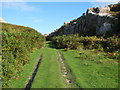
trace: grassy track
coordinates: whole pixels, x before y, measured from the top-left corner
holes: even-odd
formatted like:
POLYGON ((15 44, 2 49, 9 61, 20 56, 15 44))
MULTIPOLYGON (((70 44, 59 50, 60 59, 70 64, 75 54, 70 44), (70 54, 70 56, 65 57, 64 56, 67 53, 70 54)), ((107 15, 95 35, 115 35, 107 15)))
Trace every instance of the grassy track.
MULTIPOLYGON (((101 52, 97 52, 89 50, 80 50, 82 51, 72 50, 67 51, 61 50, 59 48, 59 50, 63 55, 63 57, 65 61, 65 63, 71 70, 72 77, 74 77, 76 83, 82 88, 114 88, 118 87, 118 64, 116 59, 111 59, 105 56, 105 54, 101 52)), ((25 64, 24 71, 23 71, 18 75, 17 79, 13 79, 13 80, 10 84, 12 88, 23 88, 26 83, 26 82, 31 74, 34 67, 36 63, 37 58, 41 55, 41 53, 43 54, 43 58, 42 59, 36 75, 32 84, 32 87, 30 88, 68 88, 72 87, 72 88, 76 87, 74 83, 70 85, 66 84, 62 75, 60 68, 60 63, 58 60, 57 49, 50 47, 50 44, 47 44, 46 47, 41 49, 37 50, 30 55, 30 63, 26 65, 25 64)))
POLYGON ((76 82, 80 84, 78 85, 81 86, 83 88, 117 88, 118 86, 118 65, 117 60, 113 59, 111 59, 105 56, 104 53, 98 52, 97 53, 89 50, 82 50, 78 52, 78 51, 73 50, 67 51, 61 50, 61 51, 63 54, 66 62, 71 69, 72 71, 72 75, 76 78, 76 82))
POLYGON ((62 76, 60 71, 60 67, 59 63, 57 59, 57 56, 56 51, 58 50, 49 47, 45 47, 43 50, 43 58, 42 60, 36 76, 32 85, 32 88, 62 88, 69 87, 64 83, 66 82, 63 82, 62 76))
POLYGON ((24 88, 26 83, 28 82, 26 82, 31 74, 31 72, 32 72, 37 60, 40 56, 42 52, 42 49, 38 49, 36 50, 32 53, 30 55, 30 62, 24 66, 24 70, 16 76, 19 76, 17 77, 11 81, 10 85, 11 87, 9 88, 24 88))

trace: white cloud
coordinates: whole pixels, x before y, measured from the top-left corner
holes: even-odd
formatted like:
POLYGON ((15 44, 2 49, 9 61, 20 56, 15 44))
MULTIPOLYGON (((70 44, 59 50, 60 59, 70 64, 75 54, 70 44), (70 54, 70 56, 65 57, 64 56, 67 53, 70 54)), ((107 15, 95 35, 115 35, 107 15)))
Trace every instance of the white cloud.
POLYGON ((113 0, 115 1, 111 0, 96 0, 96 2, 91 2, 92 6, 95 7, 102 7, 107 6, 111 4, 115 4, 119 2, 119 0, 113 0))
POLYGON ((37 9, 37 8, 29 5, 25 2, 3 2, 3 5, 2 3, 3 7, 13 9, 15 9, 27 11, 32 11, 37 9))
POLYGON ((120 1, 118 0, 96 0, 96 2, 111 2, 118 3, 120 1))
POLYGON ((24 2, 24 0, 1 0, 1 2, 24 2))
POLYGON ((103 7, 109 5, 114 3, 108 2, 91 2, 92 6, 95 7, 103 7))
POLYGON ((119 2, 119 0, 0 0, 3 2, 119 2))

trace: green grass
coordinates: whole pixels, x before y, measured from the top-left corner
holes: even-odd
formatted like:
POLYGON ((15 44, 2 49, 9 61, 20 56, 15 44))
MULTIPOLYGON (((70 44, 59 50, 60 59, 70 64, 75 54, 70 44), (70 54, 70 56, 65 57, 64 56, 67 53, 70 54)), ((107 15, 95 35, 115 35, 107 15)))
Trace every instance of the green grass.
MULTIPOLYGON (((72 77, 74 77, 75 81, 80 87, 85 88, 114 88, 118 87, 118 63, 116 59, 111 59, 104 55, 106 54, 101 52, 89 50, 79 50, 81 51, 73 50, 65 51, 60 49, 58 50, 62 53, 65 60, 66 65, 71 69, 72 77)), ((32 88, 68 88, 72 87, 73 88, 75 87, 74 83, 71 85, 67 85, 64 80, 64 79, 60 70, 60 64, 58 60, 58 55, 56 54, 58 49, 53 48, 52 49, 49 45, 51 44, 47 44, 45 48, 39 49, 30 54, 30 62, 26 65, 24 67, 24 71, 22 71, 18 76, 20 77, 16 77, 19 79, 13 79, 11 83, 10 84, 11 88, 24 88, 26 82, 31 74, 36 63, 38 56, 39 58, 42 53, 43 55, 43 57, 39 67, 36 75, 32 84, 32 88)))
POLYGON ((118 86, 118 65, 117 60, 108 58, 109 57, 106 57, 104 53, 91 51, 92 50, 83 50, 79 51, 73 50, 67 51, 61 50, 62 54, 63 53, 65 60, 65 61, 68 65, 70 69, 71 67, 72 73, 72 75, 76 78, 76 82, 78 83, 80 87, 85 88, 117 88, 118 86))
POLYGON ((42 60, 36 76, 32 85, 32 88, 66 88, 68 87, 63 80, 60 70, 60 66, 58 60, 57 61, 57 56, 56 52, 57 50, 53 48, 51 48, 47 46, 43 49, 43 58, 42 60))
POLYGON ((34 52, 30 54, 30 62, 24 66, 24 68, 22 72, 17 75, 19 77, 15 77, 19 79, 15 79, 11 80, 10 87, 11 88, 24 88, 26 83, 27 83, 27 81, 29 77, 32 73, 31 73, 33 70, 37 60, 40 56, 42 52, 42 49, 36 49, 38 50, 34 50, 34 52))

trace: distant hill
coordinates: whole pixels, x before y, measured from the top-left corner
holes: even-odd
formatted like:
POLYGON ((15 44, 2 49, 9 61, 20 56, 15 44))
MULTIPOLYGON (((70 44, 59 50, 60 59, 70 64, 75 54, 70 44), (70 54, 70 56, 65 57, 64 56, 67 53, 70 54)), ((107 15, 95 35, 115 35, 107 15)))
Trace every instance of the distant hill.
POLYGON ((119 22, 120 16, 120 3, 116 4, 114 4, 103 7, 96 7, 87 9, 86 13, 82 13, 84 14, 80 17, 69 22, 65 23, 60 28, 55 30, 54 32, 50 33, 48 37, 51 37, 61 35, 75 34, 79 33, 82 36, 91 36, 98 35, 111 34, 111 35, 115 34, 119 35, 119 28, 120 22, 119 24, 120 20, 119 22))

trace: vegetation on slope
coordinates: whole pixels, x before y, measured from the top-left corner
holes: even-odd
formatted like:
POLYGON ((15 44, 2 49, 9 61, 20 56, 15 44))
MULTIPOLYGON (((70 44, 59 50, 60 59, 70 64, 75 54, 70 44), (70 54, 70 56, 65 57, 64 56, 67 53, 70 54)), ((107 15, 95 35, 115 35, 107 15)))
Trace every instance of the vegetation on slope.
POLYGON ((120 12, 120 3, 117 4, 109 5, 110 9, 110 14, 114 15, 112 16, 117 16, 120 12))
POLYGON ((45 38, 44 40, 44 37, 42 35, 33 29, 28 27, 20 26, 9 24, 2 23, 2 73, 3 87, 6 87, 8 85, 9 81, 15 77, 17 73, 21 72, 23 70, 23 66, 27 63, 29 62, 29 56, 28 56, 30 52, 31 52, 36 48, 41 48, 43 46, 45 38))
POLYGON ((27 83, 27 82, 29 79, 31 75, 31 71, 32 73, 33 71, 38 59, 40 59, 40 57, 42 54, 42 47, 41 49, 37 49, 33 51, 33 52, 29 54, 29 62, 28 63, 24 65, 24 69, 19 73, 15 76, 13 77, 15 78, 11 79, 11 82, 9 84, 9 88, 24 88, 27 83))

